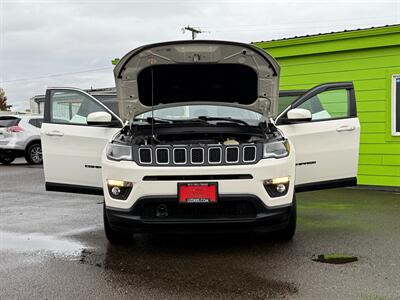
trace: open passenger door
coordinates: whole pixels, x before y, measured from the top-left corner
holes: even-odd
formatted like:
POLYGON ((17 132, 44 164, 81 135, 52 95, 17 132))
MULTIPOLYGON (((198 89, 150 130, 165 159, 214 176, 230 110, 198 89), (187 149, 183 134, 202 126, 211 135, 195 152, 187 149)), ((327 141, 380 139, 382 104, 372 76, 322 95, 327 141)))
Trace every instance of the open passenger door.
POLYGON ((360 131, 360 125, 357 115, 354 88, 352 82, 328 83, 317 86, 309 90, 299 97, 276 118, 276 125, 293 143, 296 155, 296 191, 304 191, 356 185, 360 131), (309 114, 309 118, 296 117, 297 112, 309 114))
POLYGON ((43 152, 45 181, 46 181, 46 190, 90 194, 103 194, 101 171, 101 156, 106 144, 111 138, 116 133, 122 128, 123 122, 119 117, 94 97, 82 90, 66 88, 51 88, 46 91, 45 110, 44 120, 41 130, 41 140, 43 152))

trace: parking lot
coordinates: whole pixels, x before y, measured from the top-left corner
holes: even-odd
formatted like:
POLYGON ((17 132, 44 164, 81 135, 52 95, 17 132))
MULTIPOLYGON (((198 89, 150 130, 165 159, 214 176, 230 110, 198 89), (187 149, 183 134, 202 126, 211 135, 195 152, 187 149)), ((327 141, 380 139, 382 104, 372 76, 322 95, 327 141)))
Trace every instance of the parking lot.
POLYGON ((43 171, 42 167, 31 167, 20 160, 10 166, 0 165, 0 299, 60 299, 64 298, 87 299, 101 298, 116 299, 140 298, 145 299, 199 298, 305 299, 400 299, 400 263, 399 259, 400 237, 400 195, 395 193, 353 189, 340 189, 327 191, 298 194, 299 218, 298 231, 293 241, 288 243, 281 242, 271 237, 256 235, 229 235, 201 236, 179 235, 138 235, 134 245, 117 247, 108 245, 102 229, 102 197, 45 192, 43 171), (357 256, 359 261, 342 265, 325 264, 311 260, 314 254, 339 253, 357 256))

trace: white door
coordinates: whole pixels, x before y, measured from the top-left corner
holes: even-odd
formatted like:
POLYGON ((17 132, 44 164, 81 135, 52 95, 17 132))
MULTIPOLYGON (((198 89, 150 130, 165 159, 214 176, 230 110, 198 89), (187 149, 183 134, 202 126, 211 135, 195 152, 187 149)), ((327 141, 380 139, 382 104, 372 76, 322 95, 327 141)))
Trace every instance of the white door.
POLYGON ((296 191, 302 191, 334 187, 355 185, 358 165, 360 126, 356 111, 356 104, 353 83, 329 83, 320 85, 308 91, 297 99, 276 118, 277 127, 287 135, 294 145, 296 158, 296 191), (302 108, 311 111, 312 119, 308 121, 295 121, 287 119, 287 112, 294 108, 302 108))
POLYGON ((43 152, 46 190, 83 193, 102 194, 101 163, 101 156, 106 144, 122 127, 122 121, 110 110, 100 102, 89 94, 81 90, 75 89, 54 88, 46 91, 45 115, 41 131, 41 140, 43 152), (94 112, 106 112, 112 115, 112 122, 101 124, 89 125, 86 119, 89 114, 94 112))

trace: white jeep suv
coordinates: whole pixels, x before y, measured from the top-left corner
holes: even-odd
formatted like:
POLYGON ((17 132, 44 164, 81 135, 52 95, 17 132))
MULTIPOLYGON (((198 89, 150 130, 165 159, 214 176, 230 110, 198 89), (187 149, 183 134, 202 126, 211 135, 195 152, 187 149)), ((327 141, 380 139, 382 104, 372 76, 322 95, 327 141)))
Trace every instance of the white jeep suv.
POLYGON ((114 113, 95 98, 81 90, 68 88, 52 88, 47 90, 42 139, 46 185, 47 190, 82 193, 103 194, 105 199, 104 212, 104 224, 106 235, 110 242, 116 243, 130 240, 134 232, 165 231, 276 231, 283 239, 292 239, 296 226, 296 203, 295 192, 356 184, 360 125, 356 114, 355 95, 352 83, 329 83, 320 85, 304 93, 277 116, 279 87, 279 65, 270 55, 251 45, 232 42, 198 40, 161 43, 144 46, 131 51, 120 60, 114 71, 119 103, 119 115, 114 113))

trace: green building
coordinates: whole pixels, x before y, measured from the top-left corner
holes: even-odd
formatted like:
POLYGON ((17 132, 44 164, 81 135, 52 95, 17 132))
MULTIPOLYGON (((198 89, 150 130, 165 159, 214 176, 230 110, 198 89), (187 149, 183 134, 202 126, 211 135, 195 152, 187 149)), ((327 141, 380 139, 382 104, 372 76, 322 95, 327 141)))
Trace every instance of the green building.
POLYGON ((358 183, 364 185, 389 186, 400 187, 400 25, 388 26, 298 37, 254 43, 255 45, 264 49, 278 60, 281 66, 281 90, 300 90, 310 88, 321 83, 345 81, 353 81, 356 93, 358 114, 361 124, 361 133, 358 178, 358 183))

